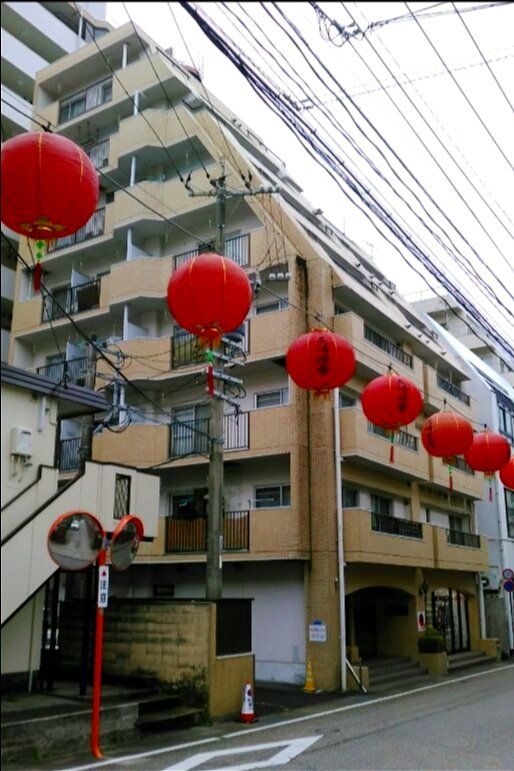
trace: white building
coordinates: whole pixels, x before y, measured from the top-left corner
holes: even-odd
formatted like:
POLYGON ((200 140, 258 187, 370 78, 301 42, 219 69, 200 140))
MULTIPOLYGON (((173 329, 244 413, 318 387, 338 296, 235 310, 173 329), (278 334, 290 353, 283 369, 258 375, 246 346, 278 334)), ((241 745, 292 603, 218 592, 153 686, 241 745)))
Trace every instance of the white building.
MULTIPOLYGON (((110 30, 111 26, 105 22, 106 2, 82 2, 80 15, 73 2, 2 2, 1 11, 1 142, 31 129, 30 117, 33 113, 33 93, 36 73, 40 70, 61 57, 80 48, 110 30)), ((1 257, 1 360, 7 360, 12 314, 16 254, 2 238, 1 257)), ((9 236, 9 242, 16 250, 19 237, 2 226, 2 231, 9 236)))

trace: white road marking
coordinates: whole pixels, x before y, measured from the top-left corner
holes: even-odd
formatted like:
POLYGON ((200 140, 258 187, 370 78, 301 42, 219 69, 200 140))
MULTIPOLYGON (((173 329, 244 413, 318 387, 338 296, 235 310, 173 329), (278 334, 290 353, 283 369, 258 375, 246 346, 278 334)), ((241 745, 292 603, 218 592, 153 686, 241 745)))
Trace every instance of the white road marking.
MULTIPOLYGON (((282 751, 263 761, 246 763, 241 765, 230 767, 230 771, 247 771, 258 768, 266 768, 285 764, 304 751, 323 736, 317 735, 294 739, 262 744, 239 747, 233 749, 199 753, 188 758, 173 766, 169 767, 164 771, 189 771, 214 758, 240 754, 245 757, 248 753, 283 747, 282 751)), ((225 771, 221 767, 213 771, 225 771)))
POLYGON ((208 743, 241 736, 251 733, 268 730, 272 730, 276 728, 310 720, 354 709, 362 708, 389 701, 413 694, 441 687, 508 669, 514 670, 514 665, 506 665, 429 685, 356 704, 339 707, 314 713, 301 717, 272 723, 254 728, 245 727, 236 731, 216 737, 200 740, 141 753, 109 759, 104 761, 96 762, 67 769, 64 771, 86 771, 93 769, 154 756, 208 743))

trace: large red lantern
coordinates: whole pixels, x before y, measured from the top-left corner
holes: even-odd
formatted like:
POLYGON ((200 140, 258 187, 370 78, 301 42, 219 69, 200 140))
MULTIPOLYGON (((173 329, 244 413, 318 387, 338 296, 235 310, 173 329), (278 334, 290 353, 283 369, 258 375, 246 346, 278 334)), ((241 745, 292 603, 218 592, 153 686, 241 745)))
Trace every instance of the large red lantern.
POLYGON ((341 336, 328 330, 320 329, 315 329, 301 336, 290 345, 286 357, 286 370, 296 384, 302 388, 314 391, 314 396, 327 395, 331 389, 343 386, 355 373, 356 365, 355 357, 352 346, 341 336))
POLYGON ((372 380, 364 389, 361 398, 363 412, 371 422, 389 431, 391 441, 390 462, 394 462, 394 440, 395 432, 401 425, 405 425, 413 421, 420 413, 423 407, 423 397, 416 385, 406 378, 395 374, 390 373, 372 380))
POLYGON ((28 132, 12 138, 1 145, 1 161, 2 190, 1 194, 2 222, 16 232, 35 240, 49 241, 74 233, 88 221, 97 206, 99 194, 98 176, 95 168, 85 152, 76 144, 66 137, 46 132, 28 132))
POLYGON ((233 261, 215 253, 203 253, 187 261, 173 273, 168 284, 167 297, 168 308, 178 324, 188 331, 199 336, 201 342, 217 343, 222 335, 232 331, 240 326, 248 313, 252 298, 252 290, 250 282, 244 270, 233 261))
POLYGON ((469 421, 457 413, 446 411, 441 411, 428 418, 423 427, 421 434, 422 443, 429 454, 436 457, 440 457, 449 464, 449 488, 453 489, 451 465, 455 456, 465 453, 473 441, 473 428, 469 421))
POLYGON ((514 456, 512 456, 506 464, 500 470, 500 479, 504 486, 514 491, 514 456))
POLYGON ((492 491, 491 480, 494 473, 502 468, 509 460, 511 452, 511 448, 507 439, 500 434, 487 429, 474 435, 472 444, 464 455, 465 460, 473 470, 483 472, 489 479, 489 500, 492 500, 492 491))

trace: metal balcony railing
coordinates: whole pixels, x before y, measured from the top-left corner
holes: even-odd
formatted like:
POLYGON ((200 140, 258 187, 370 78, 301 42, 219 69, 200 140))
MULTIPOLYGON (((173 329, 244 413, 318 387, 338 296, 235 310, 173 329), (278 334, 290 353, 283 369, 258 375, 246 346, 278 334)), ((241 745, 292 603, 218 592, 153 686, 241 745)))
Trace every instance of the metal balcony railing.
POLYGON ((58 466, 60 471, 74 471, 79 469, 79 454, 81 443, 81 437, 75 437, 77 438, 61 439, 59 440, 58 449, 58 466))
MULTIPOLYGON (((400 429, 395 431, 394 438, 394 444, 416 452, 418 448, 418 441, 416 437, 400 429)), ((382 427, 372 423, 371 421, 368 421, 368 432, 372 433, 378 436, 388 439, 390 438, 387 431, 382 427)))
POLYGON ((108 164, 110 144, 109 138, 104 140, 86 148, 84 148, 86 153, 92 162, 95 168, 98 169, 102 168, 108 164))
MULTIPOLYGON (((475 471, 470 467, 462 457, 456 456, 452 458, 451 463, 452 467, 457 469, 471 476, 475 476, 475 471)), ((449 465, 447 460, 443 459, 443 465, 449 465)))
POLYGON ((469 406, 470 404, 470 399, 469 395, 465 393, 455 385, 437 373, 437 385, 442 389, 462 402, 469 406))
POLYGON ((383 350, 391 356, 409 367, 413 369, 413 357, 372 329, 366 325, 364 325, 364 333, 365 339, 372 343, 383 350))
MULTIPOLYGON (((201 418, 195 420, 172 423, 170 427, 170 456, 175 458, 193 455, 207 455, 210 451, 209 431, 210 423, 209 418, 201 418)), ((224 415, 224 451, 230 451, 248 448, 249 433, 248 428, 249 424, 248 413, 244 412, 237 415, 224 415)))
POLYGON ((46 322, 66 317, 66 313, 72 315, 99 307, 100 293, 100 279, 94 279, 94 280, 77 286, 55 291, 49 295, 45 295, 42 310, 42 321, 46 322))
POLYGON ((401 536, 420 539, 423 537, 422 524, 414 521, 371 512, 371 529, 374 531, 401 536))
POLYGON ((72 383, 79 385, 84 385, 87 365, 87 357, 80 357, 78 358, 52 363, 37 368, 37 373, 45 376, 52 380, 61 384, 72 383))
MULTIPOLYGON (((250 234, 244 234, 239 236, 227 239, 225 242, 225 256, 243 267, 249 265, 250 251, 250 234)), ((188 260, 196 256, 200 253, 199 248, 195 248, 186 252, 173 256, 173 269, 177 269, 188 260)))
POLYGON ((48 247, 47 251, 50 253, 85 241, 103 234, 105 227, 105 206, 95 211, 91 217, 85 225, 74 233, 62 238, 58 238, 53 245, 48 247))
POLYGON ((112 85, 113 79, 110 77, 91 86, 64 99, 60 102, 59 117, 59 124, 63 123, 81 115, 91 110, 100 105, 112 100, 112 85))
MULTIPOLYGON (((198 339, 196 335, 185 333, 176 335, 171 338, 171 365, 173 369, 205 362, 205 352, 198 344, 198 339)), ((245 322, 241 341, 238 342, 230 337, 235 333, 231 333, 222 339, 223 345, 223 354, 234 357, 248 352, 249 348, 249 324, 245 322)))
MULTIPOLYGON (((207 541, 207 516, 194 519, 180 519, 172 516, 166 519, 166 552, 171 553, 202 553, 206 551, 207 541)), ((223 551, 249 551, 249 536, 250 514, 248 510, 242 511, 232 511, 224 512, 223 519, 223 551)))
POLYGON ((472 548, 480 548, 480 536, 475 534, 448 529, 446 531, 448 544, 464 546, 472 548))

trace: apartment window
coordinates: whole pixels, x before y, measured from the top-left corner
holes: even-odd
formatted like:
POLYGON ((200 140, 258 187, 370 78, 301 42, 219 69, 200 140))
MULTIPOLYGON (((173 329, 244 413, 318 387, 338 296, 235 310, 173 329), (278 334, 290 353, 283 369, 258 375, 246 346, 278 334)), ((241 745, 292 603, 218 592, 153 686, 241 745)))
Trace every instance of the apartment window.
POLYGON ((274 390, 255 394, 255 407, 256 409, 279 406, 289 403, 289 388, 282 388, 274 390))
POLYGON ((259 315, 272 312, 278 311, 286 308, 288 304, 286 300, 281 299, 272 302, 255 306, 255 315, 259 315))
POLYGON ((371 494, 371 513, 387 516, 392 516, 393 512, 392 500, 388 498, 377 495, 371 494))
POLYGON ((356 400, 339 390, 339 408, 342 409, 354 407, 356 403, 356 400))
POLYGON ((359 490, 355 488, 343 486, 342 497, 342 502, 343 508, 357 508, 359 505, 359 490))
POLYGON ((514 440, 514 416, 508 409, 503 406, 499 406, 499 426, 500 432, 510 439, 511 441, 514 440))
POLYGON ((506 518, 507 520, 507 525, 508 537, 514 539, 514 492, 505 489, 506 518))
POLYGON ((129 513, 130 503, 130 497, 131 477, 126 475, 116 474, 115 477, 114 504, 114 511, 113 515, 114 519, 121 519, 129 513))
POLYGON ((271 486, 255 487, 254 491, 255 495, 255 508, 262 508, 285 507, 290 506, 290 485, 275 485, 271 486))

